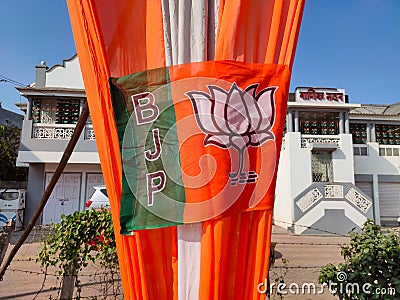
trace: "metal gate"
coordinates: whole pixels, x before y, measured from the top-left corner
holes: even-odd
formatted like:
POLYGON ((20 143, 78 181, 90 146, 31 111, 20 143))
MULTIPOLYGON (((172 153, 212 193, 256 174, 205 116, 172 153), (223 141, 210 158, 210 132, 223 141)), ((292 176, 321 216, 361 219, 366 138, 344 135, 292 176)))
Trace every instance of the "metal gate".
POLYGON ((379 200, 380 216, 382 225, 393 225, 397 223, 397 219, 400 214, 400 183, 390 183, 384 182, 386 183, 379 183, 378 187, 379 189, 379 200))
POLYGON ((355 185, 363 192, 372 199, 373 199, 373 186, 372 182, 368 182, 358 181, 359 182, 355 182, 355 185))

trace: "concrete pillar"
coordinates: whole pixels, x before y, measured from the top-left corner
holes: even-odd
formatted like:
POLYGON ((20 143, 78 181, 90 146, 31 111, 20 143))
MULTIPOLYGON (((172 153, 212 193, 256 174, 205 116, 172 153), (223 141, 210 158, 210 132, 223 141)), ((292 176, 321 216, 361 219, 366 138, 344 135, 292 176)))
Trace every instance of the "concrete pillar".
POLYGON ((371 142, 371 125, 372 124, 368 123, 366 129, 367 138, 367 142, 371 142))
POLYGON ((376 135, 375 124, 373 123, 371 127, 371 142, 376 143, 376 135))
POLYGON ((379 184, 378 176, 375 172, 373 175, 373 200, 374 218, 375 222, 377 225, 381 225, 380 215, 379 202, 379 191, 378 182, 379 184))
MULTIPOLYGON (((24 224, 25 226, 29 223, 41 199, 41 194, 42 196, 44 192, 45 170, 45 165, 38 163, 31 163, 29 165, 28 178, 28 182, 27 186, 25 206, 24 217, 24 224)), ((38 220, 36 224, 40 224, 42 220, 38 220)))
POLYGON ((345 121, 345 129, 344 133, 349 134, 350 132, 349 116, 349 112, 347 111, 346 110, 344 119, 345 121))
POLYGON ((25 117, 25 120, 31 120, 32 118, 32 114, 33 100, 31 99, 29 99, 27 105, 27 109, 25 117))
POLYGON ((83 108, 85 104, 85 100, 83 99, 81 99, 80 102, 79 115, 81 115, 83 108))
POLYGON ((342 134, 344 133, 344 117, 343 112, 339 112, 339 133, 342 134))
POLYGON ((287 131, 289 132, 293 132, 293 115, 291 111, 289 110, 287 114, 287 131))
POLYGON ((81 189, 79 204, 79 211, 81 211, 85 210, 85 206, 86 202, 88 199, 86 199, 87 180, 87 173, 86 169, 82 171, 81 189))
POLYGON ((299 116, 299 112, 297 111, 295 111, 294 124, 294 130, 295 132, 299 132, 300 131, 299 116))

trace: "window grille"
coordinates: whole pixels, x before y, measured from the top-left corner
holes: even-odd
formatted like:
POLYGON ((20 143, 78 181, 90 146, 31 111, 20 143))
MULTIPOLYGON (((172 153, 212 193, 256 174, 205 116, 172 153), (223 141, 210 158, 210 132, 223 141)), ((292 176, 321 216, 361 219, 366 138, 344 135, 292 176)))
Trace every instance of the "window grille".
POLYGON ((335 135, 339 134, 338 117, 338 112, 326 112, 328 113, 320 112, 300 112, 299 114, 301 134, 326 135, 335 135))
POLYGON ((400 125, 394 125, 376 124, 375 126, 376 140, 379 144, 388 145, 400 145, 400 125))
POLYGON ((313 182, 332 182, 332 164, 331 153, 326 151, 312 151, 312 172, 313 182))
POLYGON ((366 124, 350 124, 350 132, 352 135, 352 139, 354 144, 366 144, 367 142, 367 131, 366 124))
POLYGON ((76 99, 61 100, 59 99, 34 99, 32 104, 32 119, 34 123, 53 124, 76 124, 79 118, 80 106, 80 100, 76 99))

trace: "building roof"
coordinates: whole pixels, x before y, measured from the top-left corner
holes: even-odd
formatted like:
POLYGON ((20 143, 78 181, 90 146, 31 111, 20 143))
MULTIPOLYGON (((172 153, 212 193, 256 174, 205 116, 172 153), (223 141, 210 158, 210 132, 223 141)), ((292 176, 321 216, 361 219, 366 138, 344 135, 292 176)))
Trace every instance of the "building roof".
POLYGON ((19 87, 15 88, 21 93, 21 95, 26 97, 29 96, 54 96, 85 97, 85 90, 83 89, 72 88, 56 87, 42 87, 29 86, 25 87, 19 87))
POLYGON ((398 102, 396 103, 391 105, 387 107, 384 113, 384 114, 393 115, 399 115, 400 113, 400 102, 398 102))
POLYGON ((396 116, 400 115, 400 102, 398 102, 390 105, 368 104, 361 104, 361 107, 358 108, 351 111, 352 114, 367 115, 381 115, 392 116, 396 116))
POLYGON ((21 128, 22 123, 24 116, 21 114, 16 113, 12 111, 10 111, 1 107, 0 108, 0 125, 8 126, 11 125, 18 126, 16 127, 21 128))

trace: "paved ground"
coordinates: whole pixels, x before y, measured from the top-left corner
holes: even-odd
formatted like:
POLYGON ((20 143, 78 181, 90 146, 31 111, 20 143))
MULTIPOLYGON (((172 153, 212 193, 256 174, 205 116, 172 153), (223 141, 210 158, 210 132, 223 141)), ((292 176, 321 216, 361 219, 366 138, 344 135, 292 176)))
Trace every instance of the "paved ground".
MULTIPOLYGON (((45 229, 41 228, 40 230, 34 230, 17 254, 6 272, 2 281, 0 281, 0 300, 19 299, 59 299, 59 295, 61 284, 61 279, 54 268, 48 268, 46 277, 40 266, 40 263, 36 262, 41 246, 44 235, 49 232, 45 229)), ((105 280, 104 271, 97 266, 91 265, 79 273, 82 286, 82 299, 122 299, 120 284, 120 279, 116 280, 115 285, 120 291, 120 295, 115 298, 110 286, 105 280), (103 290, 108 288, 108 291, 103 290)), ((12 236, 4 259, 6 259, 15 243, 19 238, 22 232, 15 232, 12 236)))
MULTIPOLYGON (((322 285, 318 284, 319 268, 329 263, 338 263, 344 261, 340 255, 340 245, 349 242, 349 238, 345 237, 328 235, 315 235, 311 236, 297 235, 290 234, 278 227, 274 227, 272 237, 272 241, 277 243, 275 250, 282 254, 282 258, 287 260, 286 266, 282 263, 281 259, 277 259, 274 267, 271 272, 270 278, 272 283, 278 276, 284 276, 284 281, 287 287, 292 286, 292 290, 296 292, 297 286, 301 293, 303 284, 307 284, 305 286, 316 286, 316 293, 314 296, 314 289, 310 292, 304 287, 305 294, 291 293, 288 288, 285 290, 286 294, 283 299, 319 299, 323 300, 338 299, 338 297, 333 297, 326 287, 323 293, 319 294, 322 285)), ((273 299, 280 299, 277 296, 273 299)))
MULTIPOLYGON (((280 276, 284 276, 284 281, 288 286, 292 283, 292 287, 301 286, 305 283, 314 284, 317 288, 320 287, 317 282, 318 274, 318 268, 330 262, 336 263, 341 261, 340 250, 340 244, 348 242, 349 238, 334 236, 295 236, 278 227, 274 227, 272 241, 277 243, 276 249, 288 262, 285 267, 281 260, 278 259, 271 273, 271 281, 280 276)), ((20 250, 6 273, 2 282, 0 282, 0 300, 17 299, 39 299, 56 299, 59 293, 60 281, 55 274, 55 270, 48 270, 48 275, 45 282, 43 273, 39 265, 36 261, 40 246, 41 234, 42 231, 34 231, 20 250)), ((99 278, 95 280, 88 275, 94 272, 100 272, 95 266, 91 266, 84 274, 87 275, 82 277, 83 285, 82 297, 89 297, 98 295, 101 287, 98 282, 99 278)), ((304 295, 292 294, 286 289, 289 293, 282 298, 286 300, 297 299, 322 299, 326 300, 335 299, 325 288, 324 294, 318 295, 308 294, 308 292, 304 295)), ((21 233, 15 233, 12 238, 6 257, 21 233)), ((271 299, 281 299, 275 296, 271 299)))

